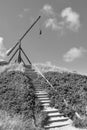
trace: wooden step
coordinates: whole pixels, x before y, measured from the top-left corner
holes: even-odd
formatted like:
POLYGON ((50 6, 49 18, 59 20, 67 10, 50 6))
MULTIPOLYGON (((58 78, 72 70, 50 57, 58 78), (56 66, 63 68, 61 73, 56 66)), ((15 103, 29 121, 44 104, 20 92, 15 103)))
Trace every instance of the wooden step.
POLYGON ((45 91, 41 91, 43 90, 39 91, 34 91, 37 93, 44 93, 48 95, 49 94, 45 91))
POLYGON ((55 113, 59 111, 57 110, 53 111, 49 110, 51 111, 47 110, 44 110, 45 112, 50 113, 55 113))
POLYGON ((39 102, 44 103, 50 103, 50 100, 42 100, 39 102))
POLYGON ((48 97, 48 94, 43 92, 43 93, 34 92, 38 95, 47 95, 48 97))
POLYGON ((46 94, 35 94, 39 97, 44 97, 44 98, 49 96, 46 94))
POLYGON ((50 118, 49 122, 63 122, 68 120, 68 118, 61 118, 63 119, 59 118, 55 117, 57 118, 50 118))
POLYGON ((44 93, 35 93, 38 95, 42 96, 45 95, 43 96, 48 96, 48 94, 44 93))
POLYGON ((49 103, 43 103, 41 104, 45 107, 43 108, 49 107, 49 103))
POLYGON ((36 95, 38 99, 41 98, 46 98, 47 97, 48 99, 48 95, 36 95))
POLYGON ((48 113, 53 113, 58 112, 58 109, 53 108, 49 107, 45 110, 44 111, 50 112, 48 113))
POLYGON ((49 119, 48 124, 53 124, 54 123, 60 125, 62 123, 63 124, 67 124, 65 123, 69 120, 68 119, 64 119, 62 120, 58 120, 50 121, 49 119))
MULTIPOLYGON (((63 127, 67 126, 71 124, 64 124, 66 125, 61 125, 49 126, 48 127, 44 126, 45 130, 51 130, 49 129, 54 130, 56 130, 54 129, 63 127)), ((67 129, 66 128, 66 130, 67 130, 67 129)))
POLYGON ((58 112, 53 113, 55 112, 52 113, 48 113, 48 116, 53 117, 61 117, 65 115, 58 112))
POLYGON ((34 92, 39 96, 48 96, 48 94, 46 93, 38 93, 34 92))
POLYGON ((35 92, 39 100, 44 107, 44 110, 42 111, 47 112, 48 117, 49 115, 48 125, 43 128, 51 130, 52 128, 54 130, 54 128, 64 127, 65 126, 70 125, 71 121, 68 117, 64 117, 64 114, 59 113, 58 109, 54 108, 51 108, 50 105, 50 98, 49 100, 48 94, 46 90, 47 89, 45 89, 39 85, 42 85, 38 82, 34 82, 34 84, 36 91, 35 92))
POLYGON ((48 94, 47 96, 45 95, 46 96, 41 95, 37 95, 38 100, 40 98, 46 98, 47 97, 48 99, 48 94))
POLYGON ((59 122, 61 121, 57 122, 56 121, 52 123, 52 122, 48 124, 50 125, 46 126, 44 127, 46 128, 53 128, 54 126, 54 128, 58 127, 62 127, 68 125, 69 125, 73 122, 70 120, 65 120, 67 121, 63 121, 59 122))
POLYGON ((41 97, 40 96, 39 100, 49 100, 49 98, 47 97, 43 97, 45 98, 41 97))

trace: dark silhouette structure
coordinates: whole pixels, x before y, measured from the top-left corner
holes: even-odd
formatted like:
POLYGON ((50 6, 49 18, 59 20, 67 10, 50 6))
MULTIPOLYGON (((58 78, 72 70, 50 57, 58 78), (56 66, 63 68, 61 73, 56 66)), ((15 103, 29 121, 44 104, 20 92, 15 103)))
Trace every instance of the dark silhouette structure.
MULTIPOLYGON (((29 64, 30 65, 31 65, 31 61, 30 60, 22 48, 21 43, 22 41, 28 33, 39 20, 40 20, 41 16, 39 16, 36 20, 29 28, 18 41, 12 48, 8 53, 7 55, 9 56, 15 49, 17 47, 18 45, 18 47, 9 60, 9 64, 10 63, 18 51, 18 59, 16 61, 19 63, 23 62, 24 66, 25 64, 25 63, 21 55, 22 52, 24 56, 25 57, 29 64)), ((40 36, 41 34, 43 32, 40 32, 40 36)))

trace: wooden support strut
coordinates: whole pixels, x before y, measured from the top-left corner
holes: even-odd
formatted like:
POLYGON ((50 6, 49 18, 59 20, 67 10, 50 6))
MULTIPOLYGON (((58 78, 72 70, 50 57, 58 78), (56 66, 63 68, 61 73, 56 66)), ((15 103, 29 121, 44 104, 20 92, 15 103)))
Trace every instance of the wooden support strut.
POLYGON ((21 57, 21 61, 22 61, 24 65, 26 65, 23 59, 21 57))
POLYGON ((32 64, 29 59, 25 53, 22 48, 20 48, 26 59, 28 60, 29 64, 32 64))
POLYGON ((21 58, 22 60, 21 55, 21 41, 19 45, 19 49, 18 60, 19 65, 21 62, 21 58))

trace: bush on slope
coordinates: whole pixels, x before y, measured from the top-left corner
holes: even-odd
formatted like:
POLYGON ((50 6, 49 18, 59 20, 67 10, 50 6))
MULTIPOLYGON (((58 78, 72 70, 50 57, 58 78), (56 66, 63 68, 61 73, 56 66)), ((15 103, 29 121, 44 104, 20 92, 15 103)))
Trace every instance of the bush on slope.
MULTIPOLYGON (((33 130, 37 130, 37 126, 38 128, 38 130, 40 129, 41 130, 42 128, 42 123, 46 117, 46 115, 43 119, 43 116, 42 107, 35 94, 35 91, 32 80, 23 73, 22 72, 14 71, 9 71, 11 72, 6 72, 1 74, 0 77, 0 111, 4 111, 8 113, 9 120, 11 121, 13 120, 15 122, 15 119, 14 116, 19 117, 17 116, 21 117, 21 118, 20 122, 25 123, 23 128, 18 128, 17 126, 18 130, 22 129, 24 130, 28 130, 24 128, 27 125, 25 125, 27 121, 31 122, 30 125, 28 123, 28 129, 33 130), (39 115, 41 120, 40 120, 37 118, 39 115)), ((3 128, 8 125, 9 123, 8 121, 7 125, 6 126, 6 121, 3 124, 3 128)), ((14 126, 12 126, 12 129, 10 130, 15 130, 13 127, 16 127, 15 126, 15 123, 14 124, 13 122, 14 126)), ((7 119, 7 114, 5 118, 6 119, 7 119)), ((16 121, 16 125, 19 125, 17 123, 16 121)), ((16 119, 19 120, 19 118, 16 119)), ((9 130, 11 129, 9 127, 9 130)), ((4 129, 5 130, 8 128, 4 129)), ((1 117, 1 113, 0 115, 1 117)), ((11 123, 12 125, 12 121, 11 123)))
POLYGON ((87 116, 87 76, 83 76, 78 74, 63 72, 65 73, 53 72, 46 72, 48 73, 44 73, 45 77, 49 80, 52 85, 53 85, 54 89, 49 86, 44 79, 40 77, 38 80, 41 82, 41 86, 48 90, 49 96, 51 100, 51 106, 58 108, 60 112, 64 113, 64 115, 69 117, 73 120, 75 125, 78 127, 87 127, 87 122, 86 124, 87 116), (76 116, 76 112, 77 112, 80 118, 74 117, 76 116), (82 122, 86 122, 84 124, 84 126, 82 122), (77 125, 75 124, 77 123, 77 125), (76 121, 77 119, 77 122, 76 121))

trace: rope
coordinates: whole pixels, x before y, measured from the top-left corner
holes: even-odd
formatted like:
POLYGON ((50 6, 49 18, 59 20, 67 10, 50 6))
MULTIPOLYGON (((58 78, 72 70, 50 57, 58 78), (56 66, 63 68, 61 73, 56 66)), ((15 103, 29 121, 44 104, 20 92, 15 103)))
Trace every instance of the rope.
MULTIPOLYGON (((37 66, 33 65, 31 66, 35 66, 34 67, 36 71, 37 72, 41 75, 50 86, 52 88, 53 88, 54 91, 58 91, 56 90, 55 90, 53 86, 46 78, 41 72, 37 66)), ((80 115, 79 116, 78 112, 76 112, 73 108, 71 109, 75 111, 75 115, 80 119, 82 119, 80 115)), ((64 98, 64 102, 66 106, 70 106, 69 105, 65 99, 64 98)))
POLYGON ((53 90, 54 88, 52 84, 51 84, 41 72, 38 68, 37 66, 33 65, 35 68, 36 72, 38 72, 45 80, 50 86, 53 90))

